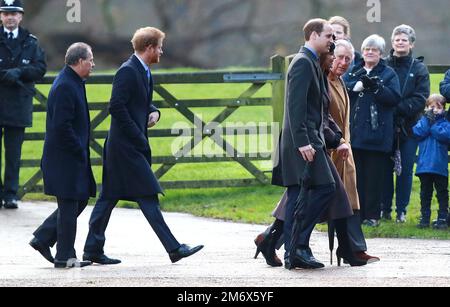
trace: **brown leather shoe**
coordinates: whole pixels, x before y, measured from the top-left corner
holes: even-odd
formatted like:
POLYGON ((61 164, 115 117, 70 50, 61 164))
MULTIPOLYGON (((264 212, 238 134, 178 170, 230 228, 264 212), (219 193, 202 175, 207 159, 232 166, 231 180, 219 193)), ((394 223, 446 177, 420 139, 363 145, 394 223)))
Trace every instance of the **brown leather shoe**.
POLYGON ((368 262, 366 263, 368 264, 380 261, 380 258, 375 256, 368 255, 366 252, 362 251, 360 252, 354 252, 355 258, 368 262))

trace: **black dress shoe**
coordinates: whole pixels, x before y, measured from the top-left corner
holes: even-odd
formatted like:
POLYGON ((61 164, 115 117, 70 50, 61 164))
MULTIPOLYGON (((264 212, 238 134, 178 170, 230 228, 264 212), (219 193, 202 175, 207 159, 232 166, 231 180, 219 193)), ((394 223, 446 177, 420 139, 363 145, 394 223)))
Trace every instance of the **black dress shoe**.
POLYGON ((84 254, 83 256, 83 260, 89 261, 93 263, 96 263, 104 265, 112 265, 121 263, 121 260, 117 259, 110 258, 103 254, 104 255, 94 255, 84 254))
POLYGON ((71 258, 66 261, 62 261, 58 260, 55 259, 54 263, 54 267, 57 268, 79 268, 87 266, 93 264, 89 261, 80 261, 76 258, 71 258))
POLYGON ((6 200, 4 204, 5 209, 18 209, 18 204, 17 200, 13 199, 11 200, 6 200))
POLYGON ((325 265, 315 259, 310 248, 297 248, 295 254, 292 265, 290 266, 295 267, 306 269, 314 269, 323 268, 324 266, 325 265))
POLYGON ((284 261, 284 265, 285 269, 290 270, 294 268, 293 266, 292 268, 289 258, 285 258, 284 261))
POLYGON ((169 256, 172 263, 174 263, 182 259, 183 258, 190 256, 201 250, 204 246, 202 245, 196 246, 192 248, 185 244, 182 244, 178 249, 174 251, 169 253, 169 256))
POLYGON ((44 244, 36 238, 33 238, 29 243, 29 245, 39 252, 45 259, 52 263, 54 263, 54 258, 51 253, 50 248, 50 247, 44 244))

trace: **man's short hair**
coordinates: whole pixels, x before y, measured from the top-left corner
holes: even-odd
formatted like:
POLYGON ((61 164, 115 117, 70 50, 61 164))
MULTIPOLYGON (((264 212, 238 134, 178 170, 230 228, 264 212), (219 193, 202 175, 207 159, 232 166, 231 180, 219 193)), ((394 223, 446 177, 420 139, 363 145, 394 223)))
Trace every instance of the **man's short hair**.
POLYGON ((68 65, 76 65, 79 61, 81 59, 86 60, 89 56, 89 52, 93 51, 92 50, 91 46, 85 43, 81 42, 77 42, 77 43, 72 44, 67 50, 65 57, 65 64, 68 65))
POLYGON ((312 19, 308 21, 305 25, 303 29, 305 41, 309 41, 313 32, 315 32, 320 35, 323 31, 326 24, 328 24, 328 21, 324 19, 318 18, 314 19, 312 19))
POLYGON ((137 30, 133 36, 131 42, 135 51, 139 52, 143 52, 149 46, 157 46, 160 40, 165 38, 165 33, 158 29, 153 27, 145 27, 137 30))
POLYGON ((349 38, 351 37, 350 22, 349 24, 348 20, 341 16, 334 16, 330 18, 328 22, 332 25, 335 24, 340 25, 343 27, 345 35, 349 38))

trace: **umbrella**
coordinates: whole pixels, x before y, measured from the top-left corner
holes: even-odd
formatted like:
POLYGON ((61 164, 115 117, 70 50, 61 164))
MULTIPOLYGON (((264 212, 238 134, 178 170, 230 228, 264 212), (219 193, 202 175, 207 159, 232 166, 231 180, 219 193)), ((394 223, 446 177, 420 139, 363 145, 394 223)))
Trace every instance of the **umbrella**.
POLYGON ((333 254, 332 254, 334 247, 335 229, 334 221, 330 220, 328 222, 328 235, 329 241, 330 259, 330 265, 334 264, 333 263, 333 254))

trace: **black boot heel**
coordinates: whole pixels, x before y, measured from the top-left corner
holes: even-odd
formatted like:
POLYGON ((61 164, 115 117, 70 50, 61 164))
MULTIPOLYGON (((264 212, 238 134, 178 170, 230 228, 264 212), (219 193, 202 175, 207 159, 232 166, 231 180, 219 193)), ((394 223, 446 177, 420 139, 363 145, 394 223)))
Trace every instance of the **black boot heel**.
POLYGON ((362 260, 355 258, 352 252, 348 250, 346 251, 345 251, 339 247, 338 247, 336 251, 336 255, 338 260, 338 266, 340 266, 341 260, 342 259, 351 266, 363 266, 367 264, 367 261, 362 260))

